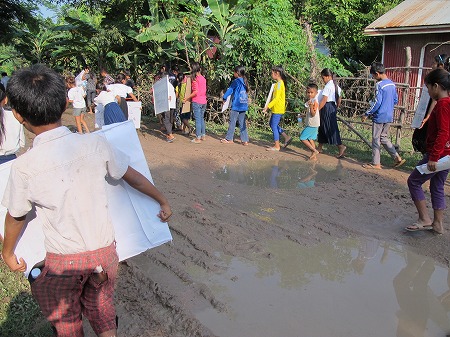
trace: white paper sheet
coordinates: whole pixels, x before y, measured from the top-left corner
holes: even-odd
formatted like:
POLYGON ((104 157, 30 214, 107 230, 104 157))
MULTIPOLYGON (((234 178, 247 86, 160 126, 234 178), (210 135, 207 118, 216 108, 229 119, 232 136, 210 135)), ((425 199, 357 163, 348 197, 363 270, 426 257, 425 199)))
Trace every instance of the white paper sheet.
POLYGON ((154 106, 155 114, 159 114, 170 110, 169 99, 168 101, 169 93, 169 84, 168 76, 166 76, 154 83, 153 87, 154 101, 154 106))
POLYGON ((428 90, 425 84, 422 89, 422 90, 418 105, 415 112, 411 125, 411 128, 420 128, 422 122, 425 116, 427 108, 430 98, 428 90))
MULTIPOLYGON (((114 225, 117 244, 117 249, 120 261, 128 258, 172 240, 171 234, 167 223, 162 223, 157 216, 160 210, 159 205, 156 201, 135 190, 122 180, 114 181, 107 185, 107 191, 112 220, 114 225)), ((109 143, 128 155, 131 161, 130 165, 152 181, 151 175, 132 120, 106 126, 101 130, 97 131, 105 136, 109 143)), ((44 237, 42 229, 42 224, 36 216, 28 214, 26 229, 19 240, 15 251, 18 258, 23 257, 27 264, 26 276, 35 264, 43 260, 45 256, 44 237)), ((9 175, 12 162, 0 165, 0 195, 3 195, 9 175)), ((6 214, 6 209, 0 205, 0 215, 2 220, 6 214)), ((4 233, 4 219, 0 223, 0 232, 4 233)))
POLYGON ((231 98, 232 95, 230 95, 223 104, 221 112, 223 112, 228 109, 230 104, 231 98))
POLYGON ((274 91, 275 83, 274 82, 271 87, 268 95, 266 100, 265 107, 266 108, 269 104, 272 99, 273 91, 274 91))
POLYGON ((127 101, 128 111, 128 120, 129 120, 133 121, 135 128, 138 129, 140 128, 141 119, 142 103, 143 102, 137 101, 138 102, 132 101, 127 101))
MULTIPOLYGON (((438 172, 444 170, 450 169, 450 156, 448 155, 438 160, 436 167, 436 171, 434 172, 438 172)), ((427 163, 415 167, 421 174, 425 174, 434 173, 430 171, 429 171, 427 167, 427 163)))

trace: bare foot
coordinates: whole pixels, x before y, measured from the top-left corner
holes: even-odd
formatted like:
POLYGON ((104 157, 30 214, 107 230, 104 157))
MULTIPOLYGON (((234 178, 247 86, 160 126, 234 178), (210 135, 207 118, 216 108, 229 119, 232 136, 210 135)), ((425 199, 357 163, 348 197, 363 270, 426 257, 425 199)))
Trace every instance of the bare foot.
POLYGON ((339 150, 339 155, 338 153, 337 158, 344 158, 345 156, 345 152, 347 148, 345 145, 340 145, 338 146, 339 150))
POLYGON ((444 233, 444 229, 442 223, 434 223, 433 222, 432 227, 434 231, 435 232, 439 234, 443 234, 444 233))
POLYGON ((317 160, 317 154, 321 153, 320 152, 316 150, 317 151, 312 152, 310 156, 309 155, 309 160, 317 160))

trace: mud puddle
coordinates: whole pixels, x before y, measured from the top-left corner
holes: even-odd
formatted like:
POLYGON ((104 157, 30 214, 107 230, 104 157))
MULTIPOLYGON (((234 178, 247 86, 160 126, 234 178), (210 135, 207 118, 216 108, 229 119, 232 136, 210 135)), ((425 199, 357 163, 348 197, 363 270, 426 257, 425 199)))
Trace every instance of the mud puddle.
POLYGON ((336 166, 328 166, 319 164, 313 161, 302 161, 262 160, 260 161, 251 161, 243 162, 237 165, 226 165, 214 173, 214 178, 221 180, 257 187, 279 189, 294 189, 313 188, 316 184, 329 183, 339 180, 348 179, 348 171, 343 168, 342 163, 338 162, 336 166))
POLYGON ((188 272, 194 278, 208 286, 217 300, 227 304, 226 310, 218 311, 211 307, 198 309, 195 313, 196 318, 216 335, 222 337, 326 336, 343 337, 397 336, 432 337, 444 336, 450 333, 450 304, 449 269, 437 264, 433 259, 419 255, 402 246, 390 244, 373 239, 340 239, 310 247, 304 247, 291 241, 268 241, 263 244, 264 250, 245 259, 218 254, 224 269, 223 273, 210 275, 201 268, 192 267, 188 272))

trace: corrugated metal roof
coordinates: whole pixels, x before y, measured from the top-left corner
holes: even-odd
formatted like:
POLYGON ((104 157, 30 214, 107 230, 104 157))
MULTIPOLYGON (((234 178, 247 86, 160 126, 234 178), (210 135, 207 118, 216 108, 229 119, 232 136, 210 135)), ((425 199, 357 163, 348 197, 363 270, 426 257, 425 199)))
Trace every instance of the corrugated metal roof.
POLYGON ((366 27, 365 32, 372 30, 408 27, 450 25, 450 0, 406 0, 382 16, 366 27))

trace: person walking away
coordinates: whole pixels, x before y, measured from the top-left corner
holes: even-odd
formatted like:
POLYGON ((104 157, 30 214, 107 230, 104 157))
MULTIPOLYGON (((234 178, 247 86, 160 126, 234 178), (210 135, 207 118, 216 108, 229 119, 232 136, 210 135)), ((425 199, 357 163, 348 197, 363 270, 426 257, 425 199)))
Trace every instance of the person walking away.
POLYGON ((127 96, 130 96, 133 101, 138 101, 136 97, 133 93, 133 89, 125 84, 126 83, 126 79, 124 74, 121 73, 117 75, 115 83, 106 86, 107 90, 112 92, 116 96, 120 97, 118 103, 124 114, 126 121, 128 118, 128 106, 126 100, 127 96))
POLYGON ((307 107, 306 118, 306 127, 302 131, 300 135, 300 139, 305 146, 311 151, 311 155, 309 156, 309 160, 317 160, 317 155, 320 152, 316 150, 315 141, 317 139, 318 131, 320 124, 319 104, 318 99, 318 87, 315 83, 310 83, 307 87, 306 94, 307 92, 308 102, 304 105, 307 107))
POLYGON ((246 119, 246 113, 248 109, 248 82, 246 76, 245 67, 241 66, 237 66, 234 70, 234 79, 222 98, 225 102, 229 96, 232 95, 232 104, 230 114, 230 118, 228 130, 225 138, 220 141, 226 144, 233 143, 234 134, 237 120, 238 121, 240 130, 240 137, 242 145, 248 145, 249 141, 246 119))
POLYGON ((111 91, 107 91, 105 84, 102 82, 98 82, 96 86, 96 91, 98 95, 94 100, 94 103, 99 106, 101 105, 103 107, 104 121, 104 125, 108 125, 112 124, 126 121, 125 116, 122 110, 117 102, 121 98, 119 96, 115 96, 111 91))
POLYGON ((72 103, 73 107, 73 115, 75 119, 76 124, 78 133, 83 134, 83 126, 87 134, 90 132, 84 117, 86 110, 86 105, 85 98, 86 94, 84 88, 81 86, 76 86, 76 82, 74 77, 67 77, 67 86, 69 89, 67 94, 68 98, 68 102, 72 103))
POLYGON ((440 235, 444 232, 443 223, 446 206, 446 199, 444 187, 448 174, 449 170, 436 171, 436 167, 439 159, 450 154, 450 99, 449 95, 450 85, 450 74, 443 69, 435 69, 428 74, 425 78, 425 83, 427 87, 431 98, 437 101, 436 105, 430 115, 428 121, 428 125, 426 145, 426 153, 423 158, 417 165, 427 164, 428 174, 422 174, 415 168, 407 180, 409 191, 418 213, 418 219, 413 225, 406 227, 406 231, 433 230, 440 235), (434 212, 433 221, 429 215, 425 196, 422 185, 429 180, 432 207, 434 212))
POLYGON ((17 119, 26 129, 35 134, 33 147, 14 161, 2 202, 8 210, 5 219, 5 232, 2 251, 3 260, 12 271, 21 272, 26 271, 26 261, 15 256, 15 247, 25 224, 25 219, 28 213, 35 210, 43 223, 46 254, 43 271, 31 284, 31 291, 44 315, 56 330, 57 337, 84 336, 82 315, 88 319, 96 335, 100 337, 117 337, 116 314, 114 303, 114 289, 118 267, 114 230, 108 211, 108 201, 106 193, 108 179, 118 181, 122 179, 135 189, 158 202, 161 208, 158 216, 164 222, 168 220, 172 213, 168 200, 147 178, 129 166, 129 158, 111 146, 102 135, 93 133, 81 136, 70 132, 61 122, 61 117, 66 107, 66 92, 63 78, 54 71, 42 65, 36 65, 29 68, 23 68, 13 73, 8 86, 7 96, 17 119))
POLYGON ((323 144, 337 145, 338 149, 338 153, 337 158, 343 158, 345 155, 346 146, 342 144, 339 130, 337 122, 337 108, 339 107, 341 100, 341 88, 333 81, 333 73, 329 68, 324 68, 321 72, 321 77, 325 84, 325 86, 319 97, 319 103, 320 125, 318 132, 318 139, 319 145, 317 149, 319 152, 323 152, 323 144))
POLYGON ((286 148, 292 141, 292 137, 289 137, 285 132, 280 126, 279 124, 286 110, 286 100, 285 96, 286 84, 286 75, 284 70, 281 65, 277 66, 274 66, 271 71, 271 75, 272 79, 276 81, 273 93, 272 99, 270 102, 263 110, 264 114, 269 108, 272 111, 269 122, 273 134, 274 142, 274 146, 266 148, 269 151, 280 151, 281 148, 279 140, 281 135, 284 137, 285 143, 284 147, 286 148))
POLYGON ((370 73, 377 82, 376 87, 375 100, 370 108, 362 117, 363 123, 370 115, 372 118, 372 162, 362 166, 367 169, 381 169, 380 156, 380 145, 382 145, 394 160, 394 167, 398 167, 404 164, 406 160, 402 159, 389 139, 389 133, 390 125, 393 121, 394 115, 394 107, 398 102, 398 97, 395 85, 387 76, 385 72, 385 68, 382 63, 374 62, 371 66, 370 73))
POLYGON ((94 104, 94 99, 96 96, 96 87, 97 79, 95 73, 93 72, 88 68, 87 68, 84 77, 85 75, 86 83, 86 100, 87 106, 89 110, 88 112, 91 114, 93 113, 92 108, 94 104))
POLYGON ((25 146, 25 138, 23 125, 18 122, 7 101, 6 93, 0 89, 0 164, 13 160, 17 158, 16 154, 21 148, 25 146))
POLYGON ((207 99, 206 95, 207 89, 207 85, 205 77, 201 73, 201 68, 199 62, 195 62, 191 64, 191 72, 192 90, 191 94, 183 99, 183 103, 189 100, 192 100, 192 109, 194 114, 195 122, 195 129, 196 137, 190 141, 195 144, 199 144, 206 139, 205 112, 206 111, 207 99))

